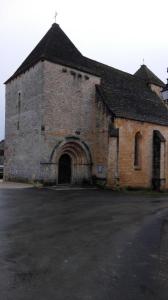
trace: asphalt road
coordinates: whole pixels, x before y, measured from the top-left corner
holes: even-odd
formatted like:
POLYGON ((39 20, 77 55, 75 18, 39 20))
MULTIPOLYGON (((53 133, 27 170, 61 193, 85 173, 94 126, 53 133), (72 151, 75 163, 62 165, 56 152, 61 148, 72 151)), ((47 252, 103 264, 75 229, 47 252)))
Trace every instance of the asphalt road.
POLYGON ((151 300, 168 300, 168 194, 142 193, 135 192, 127 193, 122 193, 105 190, 72 190, 60 191, 31 188, 27 189, 0 189, 0 300, 80 300, 151 300))

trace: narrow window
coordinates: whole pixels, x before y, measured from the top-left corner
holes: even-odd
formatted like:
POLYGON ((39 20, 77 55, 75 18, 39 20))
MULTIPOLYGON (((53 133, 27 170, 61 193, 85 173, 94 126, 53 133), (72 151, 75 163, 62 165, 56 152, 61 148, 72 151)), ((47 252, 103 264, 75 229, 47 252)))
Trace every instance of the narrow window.
POLYGON ((17 126, 17 130, 19 130, 20 126, 20 118, 21 104, 21 92, 18 92, 18 117, 17 126))
POLYGON ((134 148, 134 167, 140 169, 141 167, 141 143, 142 137, 140 132, 137 132, 135 135, 135 139, 134 143, 135 141, 134 148))
POLYGON ((41 131, 44 132, 45 130, 45 126, 43 125, 41 125, 41 131))

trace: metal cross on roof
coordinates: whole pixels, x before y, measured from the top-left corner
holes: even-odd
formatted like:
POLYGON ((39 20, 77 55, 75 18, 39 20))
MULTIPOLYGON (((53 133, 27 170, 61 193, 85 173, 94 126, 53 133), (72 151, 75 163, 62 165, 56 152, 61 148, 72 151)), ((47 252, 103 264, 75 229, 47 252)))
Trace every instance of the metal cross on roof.
POLYGON ((56 23, 56 19, 58 14, 59 13, 55 12, 54 19, 55 19, 55 23, 56 23))

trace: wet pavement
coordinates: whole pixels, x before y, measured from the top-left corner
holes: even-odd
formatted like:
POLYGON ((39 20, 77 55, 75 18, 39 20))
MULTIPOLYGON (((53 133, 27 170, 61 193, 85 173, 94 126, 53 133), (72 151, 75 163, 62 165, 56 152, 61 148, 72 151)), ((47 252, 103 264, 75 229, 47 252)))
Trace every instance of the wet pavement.
POLYGON ((106 190, 63 190, 28 188, 23 189, 7 188, 0 189, 0 299, 7 300, 80 300, 134 300, 144 299, 167 300, 168 290, 168 194, 145 193, 139 192, 123 193, 106 190))

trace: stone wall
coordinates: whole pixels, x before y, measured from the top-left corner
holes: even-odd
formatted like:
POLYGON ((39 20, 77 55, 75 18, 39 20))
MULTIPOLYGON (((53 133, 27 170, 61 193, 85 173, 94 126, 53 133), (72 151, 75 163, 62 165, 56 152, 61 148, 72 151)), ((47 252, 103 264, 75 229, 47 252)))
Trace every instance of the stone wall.
MULTIPOLYGON (((83 143, 82 146, 91 157, 90 162, 90 175, 104 179, 106 178, 108 149, 108 115, 104 105, 95 98, 96 90, 95 85, 100 84, 100 78, 95 76, 66 67, 45 61, 39 63, 25 73, 8 83, 6 89, 6 121, 5 172, 5 180, 24 180, 28 181, 37 180, 48 182, 56 182, 58 175, 58 158, 53 153, 60 143, 64 143, 69 138, 78 140, 78 143, 83 143)), ((88 175, 88 170, 83 166, 84 173, 88 175)))
MULTIPOLYGON (((167 145, 168 137, 168 128, 164 126, 141 122, 137 121, 129 120, 118 118, 115 122, 115 127, 119 128, 119 140, 118 175, 119 179, 118 183, 120 187, 135 187, 152 188, 152 172, 153 150, 153 130, 159 130, 164 137, 166 141, 162 146, 161 169, 161 177, 166 179, 166 182, 164 184, 164 188, 168 188, 168 149, 167 145), (141 167, 137 169, 134 165, 134 140, 136 132, 140 132, 142 136, 141 161, 141 167)), ((114 154, 110 147, 111 154, 109 153, 108 186, 114 187, 114 180, 111 179, 114 177, 114 172, 116 168, 114 160, 114 154)))
POLYGON ((42 91, 43 83, 43 63, 40 62, 23 74, 7 84, 6 89, 6 105, 5 128, 5 163, 4 174, 5 180, 30 180, 28 181, 39 179, 40 160, 41 142, 41 105, 43 97, 42 91))
POLYGON ((152 91, 155 92, 162 100, 162 95, 161 94, 162 88, 156 85, 152 84, 149 85, 152 91))
POLYGON ((95 101, 95 85, 100 83, 100 78, 95 76, 78 71, 68 67, 66 67, 45 61, 44 64, 44 99, 42 107, 42 123, 43 127, 42 138, 42 145, 43 143, 41 158, 41 177, 46 181, 47 177, 51 181, 55 181, 58 176, 58 167, 57 158, 54 154, 52 161, 53 164, 49 164, 52 151, 60 143, 65 142, 67 138, 76 139, 81 142, 84 142, 86 146, 89 150, 91 155, 92 165, 91 175, 96 172, 95 170, 97 165, 96 154, 98 151, 96 143, 95 120, 97 105, 95 101))
POLYGON ((105 183, 106 183, 108 166, 109 140, 109 124, 111 124, 111 115, 108 110, 106 105, 103 102, 101 98, 97 95, 96 96, 95 117, 95 133, 94 135, 95 139, 95 143, 93 147, 94 164, 92 172, 95 177, 101 181, 105 183))

